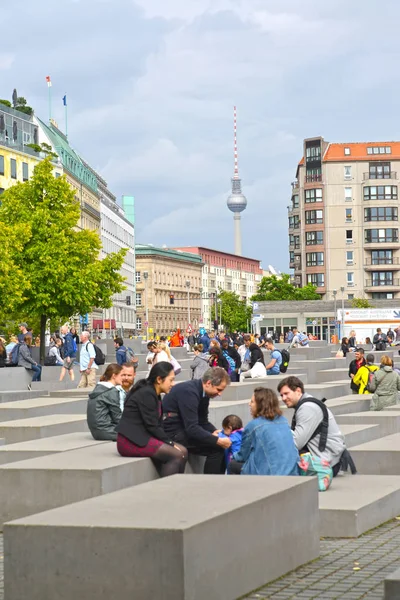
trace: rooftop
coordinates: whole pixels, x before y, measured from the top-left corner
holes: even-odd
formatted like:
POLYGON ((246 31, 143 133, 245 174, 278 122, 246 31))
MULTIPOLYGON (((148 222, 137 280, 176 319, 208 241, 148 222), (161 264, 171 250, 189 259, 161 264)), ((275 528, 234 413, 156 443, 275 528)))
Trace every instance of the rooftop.
POLYGON ((193 253, 176 250, 168 248, 162 248, 156 247, 152 245, 135 244, 135 253, 137 257, 148 255, 156 255, 176 260, 191 262, 193 263, 202 264, 202 260, 200 256, 193 253))
MULTIPOLYGON (((227 256, 239 260, 244 260, 253 261, 258 263, 262 262, 259 260, 254 258, 246 257, 232 253, 231 253, 224 251, 198 246, 186 246, 181 248, 184 251, 189 251, 190 253, 190 249, 193 249, 193 251, 197 250, 198 251, 203 251, 216 253, 227 256)), ((180 248, 174 248, 177 250, 180 250, 180 248)))

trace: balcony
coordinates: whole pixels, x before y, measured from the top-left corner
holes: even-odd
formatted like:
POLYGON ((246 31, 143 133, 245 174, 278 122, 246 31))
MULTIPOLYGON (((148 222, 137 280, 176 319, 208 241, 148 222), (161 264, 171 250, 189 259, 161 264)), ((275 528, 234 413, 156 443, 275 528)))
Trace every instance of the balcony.
POLYGON ((391 236, 389 237, 375 237, 365 240, 364 245, 365 249, 372 249, 375 247, 379 246, 380 249, 392 249, 392 248, 396 249, 399 247, 399 243, 398 239, 391 236))
POLYGON ((322 182, 322 174, 318 174, 316 175, 306 175, 305 178, 305 183, 315 183, 322 182))
POLYGON ((293 192, 298 191, 299 187, 299 185, 300 185, 298 180, 296 180, 291 183, 291 184, 293 192))
POLYGON ((367 172, 367 173, 363 172, 363 179, 364 181, 371 180, 375 181, 378 180, 388 180, 392 179, 397 180, 397 172, 392 171, 390 172, 384 173, 384 172, 379 174, 367 172))
POLYGON ((365 281, 365 291, 369 292, 380 291, 391 291, 395 288, 398 288, 400 284, 400 279, 386 279, 378 280, 370 279, 365 281))
POLYGON ((372 258, 370 257, 365 259, 364 268, 368 271, 396 270, 400 270, 399 261, 399 257, 388 257, 372 258))

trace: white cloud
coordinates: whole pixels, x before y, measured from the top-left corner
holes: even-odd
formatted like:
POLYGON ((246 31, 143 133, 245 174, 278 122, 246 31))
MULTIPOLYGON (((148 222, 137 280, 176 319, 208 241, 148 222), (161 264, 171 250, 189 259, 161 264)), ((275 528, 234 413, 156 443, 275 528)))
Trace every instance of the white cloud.
POLYGON ((7 70, 11 68, 13 64, 16 56, 10 53, 0 53, 0 70, 7 70))

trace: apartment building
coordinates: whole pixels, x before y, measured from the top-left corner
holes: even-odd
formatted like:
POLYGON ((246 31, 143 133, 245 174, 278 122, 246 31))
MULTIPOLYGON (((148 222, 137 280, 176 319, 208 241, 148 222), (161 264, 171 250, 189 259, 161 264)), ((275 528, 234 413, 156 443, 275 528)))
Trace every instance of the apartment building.
POLYGON ((220 289, 226 291, 233 291, 243 300, 249 301, 251 296, 255 294, 263 276, 263 271, 259 260, 240 256, 203 247, 182 247, 174 249, 200 256, 203 263, 202 278, 202 284, 200 289, 201 301, 201 324, 208 329, 212 329, 211 308, 215 301, 215 295, 220 289))
POLYGON ((294 270, 294 283, 300 287, 311 282, 324 299, 361 297, 375 299, 389 299, 398 298, 400 294, 400 250, 398 216, 398 176, 400 172, 400 142, 330 143, 319 137, 304 140, 303 157, 297 167, 296 179, 292 184, 291 203, 288 207, 290 268, 294 270))

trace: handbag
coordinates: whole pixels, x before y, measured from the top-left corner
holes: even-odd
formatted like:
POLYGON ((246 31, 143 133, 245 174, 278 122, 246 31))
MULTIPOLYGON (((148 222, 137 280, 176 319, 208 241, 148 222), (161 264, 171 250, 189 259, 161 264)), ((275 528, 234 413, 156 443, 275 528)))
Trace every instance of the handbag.
POLYGON ((171 361, 170 361, 173 367, 175 375, 179 375, 182 370, 181 366, 177 360, 172 356, 171 357, 171 361))
POLYGON ((57 360, 55 356, 53 355, 47 355, 44 360, 44 366, 56 366, 57 362, 57 360))
POLYGON ((336 357, 339 358, 343 358, 344 356, 343 350, 339 349, 336 354, 336 357))
POLYGON ((325 491, 329 489, 333 478, 333 471, 328 461, 312 455, 311 453, 305 453, 300 456, 300 460, 298 464, 300 476, 305 476, 316 475, 318 479, 318 485, 319 491, 325 491))

